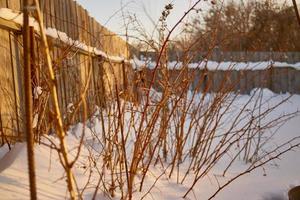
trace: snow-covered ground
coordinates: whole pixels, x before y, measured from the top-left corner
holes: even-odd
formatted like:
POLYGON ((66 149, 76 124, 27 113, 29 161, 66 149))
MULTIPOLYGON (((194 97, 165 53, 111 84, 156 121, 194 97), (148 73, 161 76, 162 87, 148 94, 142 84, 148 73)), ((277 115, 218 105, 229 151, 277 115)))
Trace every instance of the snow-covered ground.
MULTIPOLYGON (((236 180, 217 195, 214 199, 225 200, 272 200, 281 200, 287 199, 287 191, 293 186, 300 185, 300 163, 299 148, 285 154, 275 161, 268 164, 263 168, 260 168, 236 180)), ((29 199, 29 187, 27 171, 27 160, 26 143, 16 144, 9 152, 6 145, 0 148, 0 199, 29 199)), ((64 177, 64 171, 61 166, 56 152, 45 145, 37 145, 35 147, 35 154, 38 194, 38 199, 64 199, 67 194, 67 189, 64 177)), ((231 169, 225 177, 221 177, 222 173, 222 162, 210 171, 207 176, 200 180, 194 188, 193 192, 188 195, 187 199, 193 199, 206 200, 215 192, 218 187, 217 177, 219 182, 226 181, 228 177, 236 175, 240 169, 244 168, 245 164, 241 161, 231 169)), ((181 199, 191 184, 192 176, 188 176, 187 181, 182 185, 176 183, 176 175, 169 179, 166 175, 162 175, 151 191, 144 199, 164 199, 168 200, 181 199)), ((82 149, 80 158, 73 169, 76 179, 79 188, 83 188, 89 176, 89 171, 87 165, 91 149, 91 145, 87 145, 82 149)), ((297 116, 289 121, 280 128, 277 133, 271 141, 272 144, 282 143, 287 140, 294 137, 300 136, 299 128, 300 116, 297 116)), ((285 112, 293 112, 300 108, 300 95, 294 95, 286 102, 275 110, 270 117, 278 116, 285 112)), ((141 199, 153 184, 158 176, 162 174, 162 170, 159 164, 155 167, 151 166, 149 175, 146 178, 145 186, 142 193, 134 192, 134 199, 141 199)), ((87 123, 88 129, 86 127, 86 144, 90 144, 95 143, 94 147, 99 149, 103 148, 93 140, 88 140, 95 133, 101 133, 100 119, 96 116, 90 120, 95 123, 87 123), (95 130, 94 133, 90 130, 95 130)), ((67 137, 67 141, 69 148, 73 150, 78 144, 83 125, 80 123, 71 128, 67 137)), ((83 194, 84 199, 91 199, 94 191, 94 187, 98 180, 99 176, 96 172, 93 172, 91 181, 93 184, 89 185, 83 194)), ((279 101, 289 95, 287 94, 277 95, 265 90, 266 97, 272 96, 272 100, 268 101, 267 104, 273 101, 279 101)), ((100 189, 96 199, 109 199, 100 189)), ((246 95, 241 95, 238 102, 244 102, 250 97, 246 95)), ((48 136, 52 141, 56 141, 55 136, 48 136)), ((183 164, 180 169, 183 171, 187 166, 183 164)), ((118 193, 115 199, 120 199, 118 193)))

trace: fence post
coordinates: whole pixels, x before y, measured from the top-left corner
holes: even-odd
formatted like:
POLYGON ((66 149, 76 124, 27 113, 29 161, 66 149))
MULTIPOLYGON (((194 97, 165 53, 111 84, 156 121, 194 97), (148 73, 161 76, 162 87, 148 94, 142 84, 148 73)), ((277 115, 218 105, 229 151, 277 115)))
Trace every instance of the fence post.
POLYGON ((24 79, 25 97, 25 101, 26 107, 25 105, 26 115, 25 113, 26 119, 26 130, 27 150, 29 175, 29 179, 30 189, 31 200, 36 200, 37 198, 36 187, 35 170, 34 151, 34 140, 32 124, 33 119, 32 112, 32 93, 31 76, 30 53, 30 40, 29 15, 28 11, 29 13, 28 7, 29 9, 29 4, 28 0, 24 0, 23 3, 23 7, 24 17, 23 22, 24 26, 23 33, 23 40, 24 62, 24 79))

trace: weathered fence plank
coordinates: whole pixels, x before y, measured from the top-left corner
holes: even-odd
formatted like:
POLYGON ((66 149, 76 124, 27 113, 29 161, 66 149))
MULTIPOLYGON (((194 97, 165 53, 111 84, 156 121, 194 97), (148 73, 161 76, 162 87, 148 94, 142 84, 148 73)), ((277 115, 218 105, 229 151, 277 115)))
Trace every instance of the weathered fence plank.
POLYGON ((9 8, 13 10, 20 10, 20 1, 18 0, 7 0, 8 5, 8 9, 9 8))
MULTIPOLYGON (((15 84, 13 74, 13 69, 12 67, 13 63, 11 55, 10 43, 10 39, 9 32, 5 30, 0 30, 0 56, 1 54, 0 64, 1 68, 0 69, 0 117, 1 115, 0 122, 0 131, 2 135, 4 134, 7 136, 17 136, 18 131, 17 126, 16 103, 15 88, 15 84)), ((7 138, 1 137, 2 140, 7 138)), ((0 143, 2 142, 4 141, 0 141, 0 143)))

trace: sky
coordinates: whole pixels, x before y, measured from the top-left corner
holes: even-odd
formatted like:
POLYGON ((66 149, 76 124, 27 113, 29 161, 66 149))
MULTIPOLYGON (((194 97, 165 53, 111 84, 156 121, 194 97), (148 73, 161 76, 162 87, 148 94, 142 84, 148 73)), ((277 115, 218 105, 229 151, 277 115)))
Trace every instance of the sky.
MULTIPOLYGON (((126 29, 124 25, 124 19, 127 19, 126 22, 130 21, 127 16, 133 17, 139 21, 139 28, 134 27, 130 30, 145 30, 147 34, 151 37, 155 27, 152 23, 157 23, 166 4, 173 3, 173 8, 170 14, 167 19, 168 28, 170 29, 197 0, 75 0, 80 4, 86 9, 87 9, 91 16, 95 18, 98 22, 117 34, 121 36, 125 34, 126 29)), ((201 1, 198 7, 202 9, 202 13, 206 11, 212 6, 211 2, 216 0, 207 0, 205 1, 201 1)), ((180 35, 180 26, 174 33, 171 38, 176 37, 180 35)), ((134 36, 138 36, 138 33, 129 30, 129 33, 134 36)), ((278 0, 278 2, 282 3, 285 1, 292 1, 290 0, 278 0)), ((191 14, 186 20, 192 19, 191 14)), ((234 0, 237 1, 242 1, 240 0, 234 0)))
MULTIPOLYGON (((75 0, 79 3, 86 9, 88 10, 91 16, 92 16, 99 22, 114 32, 121 35, 125 33, 124 22, 124 18, 122 14, 125 16, 129 16, 134 17, 139 20, 140 25, 150 36, 154 28, 153 22, 156 23, 159 19, 163 10, 165 5, 172 3, 174 7, 171 13, 167 19, 167 23, 169 28, 174 26, 174 25, 180 18, 184 13, 197 0, 75 0), (122 7, 124 12, 122 13, 121 9, 122 7)), ((200 7, 203 8, 208 8, 208 5, 210 5, 210 0, 205 2, 201 2, 200 7)), ((175 35, 179 33, 179 29, 173 34, 175 35)))

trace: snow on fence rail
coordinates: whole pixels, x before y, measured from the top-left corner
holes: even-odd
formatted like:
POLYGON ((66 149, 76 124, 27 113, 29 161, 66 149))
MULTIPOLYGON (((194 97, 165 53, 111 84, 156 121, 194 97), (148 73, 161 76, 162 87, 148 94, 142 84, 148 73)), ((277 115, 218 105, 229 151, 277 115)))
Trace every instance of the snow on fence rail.
MULTIPOLYGON (((227 70, 221 69, 189 68, 185 74, 182 69, 168 69, 169 83, 174 88, 174 94, 176 94, 176 86, 185 79, 190 81, 189 88, 192 90, 197 90, 200 92, 206 91, 207 92, 237 92, 243 94, 248 94, 255 88, 267 88, 276 93, 281 93, 300 94, 300 70, 296 69, 293 67, 285 66, 287 67, 274 67, 254 70, 250 69, 245 69, 239 70, 235 69, 227 70)), ((146 85, 149 85, 154 70, 150 68, 144 68, 139 71, 140 75, 146 83, 146 85)), ((155 79, 153 88, 158 91, 163 91, 163 86, 161 84, 162 80, 164 79, 161 74, 158 74, 155 79)), ((177 90, 181 90, 179 86, 177 90)))
MULTIPOLYGON (((238 62, 258 62, 271 60, 279 62, 286 62, 291 64, 296 63, 300 61, 300 52, 289 52, 267 51, 220 51, 222 50, 216 48, 211 52, 197 52, 197 55, 193 55, 192 63, 193 62, 197 62, 204 59, 209 55, 209 60, 214 61, 226 61, 233 62, 231 61, 238 62)), ((157 56, 155 52, 140 51, 138 56, 141 57, 149 57, 155 60, 157 56)), ((171 60, 177 60, 177 58, 182 56, 183 52, 174 51, 170 51, 167 57, 171 60)))
MULTIPOLYGON (((131 91, 129 83, 126 79, 132 77, 133 72, 128 61, 129 55, 127 43, 115 34, 99 24, 96 20, 88 15, 88 12, 73 0, 40 0, 41 9, 44 14, 44 25, 47 29, 47 33, 50 46, 51 54, 54 64, 57 80, 60 107, 65 117, 66 123, 72 123, 68 112, 79 100, 82 92, 88 80, 89 69, 92 71, 87 94, 88 111, 90 115, 94 110, 95 105, 104 106, 115 94, 115 85, 117 85, 120 91, 131 91)), ((22 58, 22 37, 21 32, 23 20, 21 0, 10 0, 8 1, 0 1, 0 145, 8 140, 22 140, 24 136, 23 133, 22 122, 24 110, 24 98, 22 58)), ((36 133, 42 132, 52 128, 46 126, 47 120, 51 120, 51 113, 48 106, 44 108, 48 101, 47 81, 45 77, 44 63, 39 35, 39 30, 33 17, 31 17, 30 23, 34 28, 35 32, 31 35, 32 59, 32 78, 34 97, 34 125, 39 124, 35 129, 36 133), (42 125, 41 120, 45 121, 44 126, 42 125)), ((75 117, 77 121, 81 119, 80 114, 75 117)))

